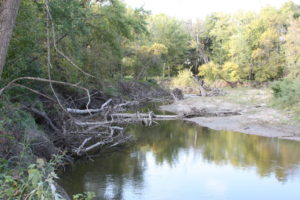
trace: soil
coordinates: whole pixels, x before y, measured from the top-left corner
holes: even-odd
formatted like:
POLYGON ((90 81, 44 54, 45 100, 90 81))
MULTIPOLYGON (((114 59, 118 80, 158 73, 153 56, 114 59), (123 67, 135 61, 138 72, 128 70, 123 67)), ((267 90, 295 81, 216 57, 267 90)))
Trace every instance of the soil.
POLYGON ((226 112, 239 113, 239 115, 231 115, 221 116, 210 115, 198 117, 184 118, 184 120, 192 122, 202 126, 217 130, 223 130, 234 131, 249 134, 300 141, 300 130, 299 121, 294 120, 294 116, 290 113, 286 112, 270 107, 271 93, 268 89, 244 89, 234 89, 226 90, 227 95, 220 97, 202 97, 194 95, 186 95, 184 100, 177 101, 170 105, 161 106, 161 109, 167 111, 176 113, 184 116, 194 112, 197 110, 205 110, 206 113, 221 113, 226 112))

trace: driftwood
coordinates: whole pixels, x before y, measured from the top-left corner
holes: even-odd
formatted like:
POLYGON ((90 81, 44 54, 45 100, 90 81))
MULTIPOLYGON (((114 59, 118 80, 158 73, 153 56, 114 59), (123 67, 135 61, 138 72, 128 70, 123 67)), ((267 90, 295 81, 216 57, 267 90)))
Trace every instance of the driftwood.
POLYGON ((176 115, 156 115, 152 113, 153 114, 139 113, 115 113, 111 115, 111 116, 118 118, 142 118, 149 117, 149 116, 157 120, 163 120, 176 119, 179 117, 176 115))
POLYGON ((192 108, 192 110, 188 113, 184 113, 183 116, 185 118, 202 117, 218 117, 231 116, 240 115, 242 114, 238 111, 218 110, 220 111, 209 110, 204 108, 205 109, 200 109, 192 108))
POLYGON ((89 114, 103 111, 106 106, 110 103, 111 103, 112 99, 110 99, 107 101, 103 104, 102 104, 101 108, 97 109, 84 109, 86 110, 74 109, 69 108, 65 109, 68 111, 66 112, 77 114, 89 114))
POLYGON ((179 118, 177 115, 157 115, 152 112, 146 113, 124 113, 118 111, 124 111, 126 107, 134 106, 140 103, 137 101, 129 102, 125 102, 114 106, 111 99, 109 99, 98 109, 85 109, 85 110, 69 108, 66 109, 69 114, 75 114, 73 124, 77 127, 76 130, 68 131, 74 135, 81 135, 82 139, 78 142, 76 144, 77 147, 73 148, 73 154, 80 156, 87 153, 93 152, 100 149, 104 146, 108 146, 113 147, 121 144, 131 139, 132 137, 124 136, 123 131, 125 130, 117 125, 140 122, 146 126, 152 126, 158 124, 155 120, 170 120, 179 118), (89 114, 89 116, 85 116, 85 114, 89 114))
POLYGON ((84 140, 84 141, 80 146, 80 147, 73 150, 76 154, 78 156, 82 156, 80 155, 86 154, 92 151, 96 150, 100 147, 109 144, 111 144, 110 147, 114 147, 118 145, 120 145, 126 142, 132 138, 132 136, 123 137, 119 135, 115 137, 110 137, 106 139, 95 143, 86 147, 85 147, 87 143, 93 139, 94 138, 90 137, 84 140), (113 142, 113 141, 117 141, 118 142, 113 142))
POLYGON ((76 121, 75 124, 79 126, 97 126, 99 127, 108 125, 113 123, 113 121, 109 121, 105 122, 105 120, 103 123, 103 121, 87 122, 76 121))
MULTIPOLYGON (((100 112, 104 111, 107 106, 112 102, 112 99, 110 99, 103 104, 102 104, 101 108, 97 109, 87 109, 81 110, 83 109, 78 109, 66 108, 67 112, 75 114, 88 114, 100 112)), ((139 102, 137 101, 129 101, 127 102, 115 105, 113 107, 114 110, 118 110, 119 108, 126 107, 134 106, 139 104, 139 102)))
POLYGON ((91 121, 87 122, 77 121, 74 123, 79 126, 94 126, 88 130, 92 130, 96 128, 103 127, 107 127, 108 125, 115 124, 120 124, 134 122, 138 122, 140 121, 145 123, 145 120, 146 118, 149 122, 146 123, 148 126, 152 124, 153 123, 153 119, 158 120, 168 120, 177 119, 180 117, 176 115, 156 115, 151 112, 147 114, 143 113, 115 113, 110 115, 110 117, 113 119, 110 121, 91 121))

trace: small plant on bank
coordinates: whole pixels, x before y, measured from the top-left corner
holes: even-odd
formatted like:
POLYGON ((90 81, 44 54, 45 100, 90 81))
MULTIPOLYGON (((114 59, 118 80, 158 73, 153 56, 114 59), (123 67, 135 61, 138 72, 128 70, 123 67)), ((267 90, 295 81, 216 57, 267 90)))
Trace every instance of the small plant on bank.
POLYGON ((95 193, 91 192, 83 192, 85 193, 73 195, 73 200, 92 200, 96 197, 95 193))
POLYGON ((11 167, 6 160, 1 160, 0 168, 3 173, 0 174, 1 189, 0 190, 0 199, 15 200, 23 199, 34 200, 63 200, 64 198, 58 193, 57 188, 55 181, 58 178, 55 172, 56 165, 61 162, 61 156, 57 156, 49 162, 47 162, 42 159, 37 159, 36 163, 25 166, 18 166, 11 169, 11 167))

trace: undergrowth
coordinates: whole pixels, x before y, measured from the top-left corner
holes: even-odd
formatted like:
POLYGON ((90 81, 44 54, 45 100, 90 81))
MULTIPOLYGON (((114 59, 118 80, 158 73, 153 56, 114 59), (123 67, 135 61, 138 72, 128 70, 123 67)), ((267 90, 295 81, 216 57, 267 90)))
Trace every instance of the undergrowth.
POLYGON ((198 84, 194 81, 192 72, 187 69, 185 69, 181 71, 180 70, 177 76, 171 82, 171 88, 178 88, 183 90, 188 93, 195 93, 199 92, 198 89, 199 88, 198 84), (186 90, 190 89, 189 90, 191 91, 185 91, 186 90))
MULTIPOLYGON (((66 199, 60 194, 61 188, 56 183, 57 176, 55 171, 62 162, 63 154, 54 155, 51 160, 47 161, 34 155, 29 137, 29 132, 35 130, 40 130, 39 133, 44 134, 32 115, 28 112, 22 109, 22 105, 18 103, 13 103, 7 96, 0 99, 0 200, 61 200, 66 199)), ((93 193, 84 193, 73 196, 73 199, 78 200, 92 200, 94 197, 93 193)))
POLYGON ((11 168, 10 163, 5 160, 1 160, 0 167, 3 172, 0 175, 1 186, 0 193, 0 199, 15 200, 21 200, 25 199, 32 200, 63 200, 64 198, 58 193, 57 188, 55 181, 58 178, 55 172, 56 165, 60 162, 61 156, 57 156, 51 160, 52 161, 47 162, 42 159, 36 159, 36 162, 32 164, 28 163, 20 163, 15 167, 11 168))
POLYGON ((291 110, 296 114, 296 118, 300 121, 300 80, 297 80, 285 79, 283 80, 274 82, 271 87, 273 91, 273 96, 274 96, 273 100, 273 104, 274 106, 286 109, 291 110))

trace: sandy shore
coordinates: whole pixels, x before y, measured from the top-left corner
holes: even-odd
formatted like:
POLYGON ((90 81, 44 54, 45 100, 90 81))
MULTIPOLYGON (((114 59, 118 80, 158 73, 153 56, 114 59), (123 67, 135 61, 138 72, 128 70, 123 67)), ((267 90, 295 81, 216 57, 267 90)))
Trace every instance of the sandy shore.
POLYGON ((293 120, 293 116, 291 115, 267 106, 270 96, 268 91, 253 89, 233 90, 228 91, 228 94, 222 97, 201 97, 193 95, 185 96, 184 100, 177 101, 170 105, 161 106, 162 110, 173 112, 181 115, 193 112, 193 110, 201 110, 205 109, 206 111, 214 113, 227 111, 240 113, 240 115, 226 116, 202 117, 184 118, 184 120, 196 123, 202 126, 217 130, 225 130, 270 137, 300 141, 300 128, 297 121, 293 120))

